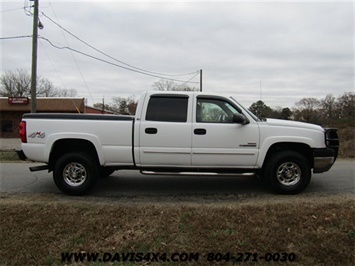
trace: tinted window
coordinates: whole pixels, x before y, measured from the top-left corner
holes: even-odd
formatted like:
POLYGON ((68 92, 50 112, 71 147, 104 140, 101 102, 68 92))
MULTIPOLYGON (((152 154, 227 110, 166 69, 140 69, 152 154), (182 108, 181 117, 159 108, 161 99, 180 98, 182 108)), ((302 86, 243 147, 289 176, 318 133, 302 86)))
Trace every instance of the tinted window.
POLYGON ((186 97, 166 97, 164 96, 156 97, 152 96, 149 102, 146 116, 146 120, 154 121, 175 122, 187 122, 188 98, 186 97))

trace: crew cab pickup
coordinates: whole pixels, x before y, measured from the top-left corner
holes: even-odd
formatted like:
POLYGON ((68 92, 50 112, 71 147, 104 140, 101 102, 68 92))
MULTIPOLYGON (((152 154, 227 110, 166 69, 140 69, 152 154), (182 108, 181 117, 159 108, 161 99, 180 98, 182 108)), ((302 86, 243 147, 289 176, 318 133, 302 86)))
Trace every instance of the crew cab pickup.
POLYGON ((255 172, 275 192, 283 194, 295 194, 304 190, 311 180, 311 173, 321 173, 329 170, 336 160, 339 143, 336 129, 324 129, 317 125, 292 121, 269 119, 260 119, 237 102, 233 97, 197 92, 168 92, 150 91, 142 94, 139 100, 135 116, 49 113, 36 113, 24 114, 20 126, 20 135, 22 142, 22 156, 31 160, 45 163, 44 165, 30 168, 31 171, 42 170, 53 171, 54 182, 62 192, 72 195, 81 195, 86 193, 93 187, 100 176, 107 176, 120 169, 128 169, 139 170, 143 173, 188 174, 237 174, 247 172, 255 172))

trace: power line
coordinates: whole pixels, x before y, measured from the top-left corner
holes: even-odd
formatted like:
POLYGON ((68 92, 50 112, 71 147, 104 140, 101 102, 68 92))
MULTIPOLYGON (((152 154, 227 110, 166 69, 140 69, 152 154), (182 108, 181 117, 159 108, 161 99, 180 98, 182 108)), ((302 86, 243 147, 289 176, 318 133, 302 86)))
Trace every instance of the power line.
POLYGON ((103 52, 91 45, 85 41, 81 39, 69 31, 53 20, 45 14, 43 13, 45 12, 41 12, 43 16, 44 16, 48 19, 53 23, 72 36, 78 40, 91 48, 96 51, 106 56, 111 59, 124 65, 142 72, 146 72, 154 75, 165 76, 188 76, 192 75, 196 73, 196 71, 190 73, 176 74, 170 74, 155 72, 147 70, 140 68, 134 66, 117 59, 103 52))
POLYGON ((24 9, 22 8, 14 8, 14 9, 0 10, 1 13, 15 11, 24 9))
MULTIPOLYGON (((71 51, 75 52, 88 57, 105 63, 121 68, 134 72, 139 73, 145 75, 154 77, 169 80, 179 82, 189 83, 198 84, 198 82, 194 82, 182 80, 171 78, 169 78, 153 74, 151 74, 134 69, 129 68, 112 62, 93 56, 83 52, 79 51, 68 46, 63 46, 61 47, 54 44, 51 41, 44 37, 40 36, 38 37, 46 41, 52 46, 58 49, 67 49, 71 51)), ((195 76, 194 77, 198 75, 198 73, 194 72, 195 76)), ((193 78, 189 79, 191 80, 193 78)))
MULTIPOLYGON (((178 86, 181 87, 188 83, 198 75, 201 73, 198 72, 188 80, 180 85, 178 86)), ((195 82, 193 83, 197 83, 199 82, 195 82)))
MULTIPOLYGON (((84 79, 83 75, 73 54, 75 52, 88 57, 108 64, 134 72, 145 75, 162 79, 174 81, 179 82, 184 82, 180 86, 190 83, 198 84, 198 82, 191 82, 192 79, 196 77, 199 73, 198 70, 190 73, 178 74, 168 74, 150 71, 140 68, 134 66, 126 63, 115 58, 99 50, 70 32, 42 12, 41 12, 45 17, 62 29, 63 36, 67 42, 67 46, 63 47, 58 46, 53 44, 51 41, 46 38, 38 36, 38 38, 42 39, 48 42, 52 46, 58 49, 66 49, 70 50, 73 58, 82 78, 85 85, 92 99, 91 93, 84 79), (66 38, 63 32, 63 30, 81 42, 98 52, 115 61, 125 65, 125 66, 120 65, 97 57, 77 50, 70 47, 66 38), (177 76, 186 76, 188 75, 193 75, 190 79, 186 80, 177 79, 173 78, 167 78, 168 75, 172 77, 177 76)), ((24 38, 31 38, 33 35, 28 35, 24 36, 19 36, 1 37, 0 40, 4 40, 24 38)), ((13 9, 16 10, 23 9, 28 17, 33 15, 30 11, 31 6, 27 5, 26 7, 26 0, 23 8, 13 9)), ((51 7, 53 8, 50 2, 51 7)))
POLYGON ((24 5, 23 9, 26 16, 33 16, 33 13, 31 11, 31 5, 28 1, 24 0, 24 5), (26 3, 27 1, 27 5, 26 3))
POLYGON ((57 70, 57 69, 54 64, 50 57, 49 56, 44 46, 44 45, 40 39, 39 42, 40 40, 40 44, 44 52, 48 59, 48 60, 51 64, 53 68, 61 82, 65 89, 66 88, 68 87, 65 85, 63 80, 61 76, 57 70))
MULTIPOLYGON (((90 96, 92 101, 93 101, 93 97, 85 79, 84 78, 83 74, 75 57, 72 51, 70 52, 74 62, 82 79, 85 86, 90 96)), ((69 43, 64 33, 63 34, 63 30, 61 27, 61 32, 66 42, 68 47, 69 47, 69 43)), ((49 2, 54 15, 58 21, 58 19, 56 15, 52 5, 51 2, 49 2)), ((44 14, 43 12, 40 13, 44 14)))
POLYGON ((6 40, 13 39, 28 38, 32 38, 32 35, 27 35, 23 36, 18 36, 4 37, 0 37, 0 40, 6 40))

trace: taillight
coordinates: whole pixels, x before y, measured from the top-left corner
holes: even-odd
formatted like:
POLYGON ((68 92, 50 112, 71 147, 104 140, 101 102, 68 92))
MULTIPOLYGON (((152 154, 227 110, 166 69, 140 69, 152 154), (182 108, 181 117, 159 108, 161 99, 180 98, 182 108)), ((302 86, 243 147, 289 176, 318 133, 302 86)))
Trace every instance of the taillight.
POLYGON ((26 131, 26 123, 25 121, 21 121, 20 123, 20 127, 19 134, 22 142, 25 143, 27 142, 26 131))

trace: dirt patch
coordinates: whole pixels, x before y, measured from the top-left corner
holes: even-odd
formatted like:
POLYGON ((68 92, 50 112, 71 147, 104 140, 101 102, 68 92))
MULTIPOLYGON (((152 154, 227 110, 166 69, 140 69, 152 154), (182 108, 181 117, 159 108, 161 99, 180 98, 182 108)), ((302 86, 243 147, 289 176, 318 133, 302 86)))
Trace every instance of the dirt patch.
MULTIPOLYGON (((5 265, 63 265, 62 254, 75 252, 77 254, 96 253, 101 256, 128 253, 156 254, 193 253, 199 255, 199 261, 179 263, 185 265, 226 264, 227 255, 236 255, 240 253, 263 254, 295 254, 294 265, 350 265, 355 263, 355 221, 354 195, 330 195, 266 196, 249 195, 239 196, 210 196, 205 198, 173 197, 117 198, 85 197, 75 198, 62 195, 48 194, 38 195, 1 193, 0 198, 0 251, 1 263, 5 265), (214 257, 220 261, 209 262, 207 256, 220 254, 225 257, 214 257)), ((251 256, 247 262, 237 263, 251 265, 256 263, 251 256)), ((113 262, 108 265, 122 265, 122 256, 120 261, 113 262)), ((136 262, 131 264, 147 265, 147 261, 136 262)), ((78 262, 73 264, 88 264, 87 257, 82 263, 78 262)), ((281 264, 270 260, 267 264, 281 264)), ((266 262, 259 259, 259 265, 266 262)), ((163 265, 171 265, 165 261, 163 265)), ((92 265, 101 265, 97 262, 92 265)))

